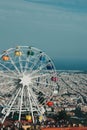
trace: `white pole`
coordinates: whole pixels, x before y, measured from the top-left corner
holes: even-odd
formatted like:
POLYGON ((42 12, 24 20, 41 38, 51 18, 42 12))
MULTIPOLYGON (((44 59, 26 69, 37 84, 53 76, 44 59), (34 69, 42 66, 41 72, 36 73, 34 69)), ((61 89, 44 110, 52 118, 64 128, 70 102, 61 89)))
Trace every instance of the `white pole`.
POLYGON ((2 121, 2 123, 3 123, 10 112, 11 109, 14 103, 20 92, 21 88, 20 88, 18 92, 10 106, 7 112, 2 121))
POLYGON ((23 101, 23 95, 24 87, 23 85, 21 92, 21 101, 19 105, 20 105, 19 116, 19 122, 21 119, 21 114, 23 101))
POLYGON ((27 86, 29 98, 30 107, 32 116, 33 123, 34 123, 34 119, 33 110, 31 99, 31 94, 30 93, 29 86, 27 86))

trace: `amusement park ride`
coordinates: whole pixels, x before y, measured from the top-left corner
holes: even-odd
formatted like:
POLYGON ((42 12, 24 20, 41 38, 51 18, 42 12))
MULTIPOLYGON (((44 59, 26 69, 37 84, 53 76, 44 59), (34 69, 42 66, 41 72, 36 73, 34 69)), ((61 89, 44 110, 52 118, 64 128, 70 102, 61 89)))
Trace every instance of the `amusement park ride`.
POLYGON ((53 104, 53 102, 51 100, 54 94, 58 92, 57 87, 57 82, 58 80, 56 70, 54 64, 50 58, 43 52, 40 50, 36 48, 27 46, 18 46, 15 48, 11 48, 3 52, 0 56, 0 97, 3 98, 4 102, 2 105, 0 104, 2 106, 1 115, 2 113, 1 119, 1 123, 3 123, 11 114, 11 117, 16 119, 16 120, 20 121, 22 120, 22 116, 25 115, 26 119, 27 120, 32 121, 34 124, 35 120, 35 115, 37 115, 41 118, 39 119, 44 119, 45 105, 52 106, 53 104))

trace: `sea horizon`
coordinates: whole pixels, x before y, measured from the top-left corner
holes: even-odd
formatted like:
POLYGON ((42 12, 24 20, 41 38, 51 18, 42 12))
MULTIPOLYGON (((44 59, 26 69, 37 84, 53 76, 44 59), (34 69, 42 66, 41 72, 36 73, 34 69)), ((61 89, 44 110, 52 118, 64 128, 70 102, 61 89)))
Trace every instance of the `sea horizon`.
POLYGON ((87 61, 85 60, 71 60, 73 59, 69 60, 56 60, 58 59, 54 60, 54 64, 56 68, 56 70, 66 70, 64 71, 69 70, 75 71, 73 70, 83 71, 87 71, 87 61))

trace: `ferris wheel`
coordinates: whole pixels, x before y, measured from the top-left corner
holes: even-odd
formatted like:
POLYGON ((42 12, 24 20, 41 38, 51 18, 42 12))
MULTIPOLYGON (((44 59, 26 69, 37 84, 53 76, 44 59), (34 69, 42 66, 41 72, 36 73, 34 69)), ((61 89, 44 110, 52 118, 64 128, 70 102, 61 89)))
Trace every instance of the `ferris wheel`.
POLYGON ((39 115, 43 116, 44 112, 43 106, 51 99, 57 87, 56 83, 58 79, 57 80, 57 75, 55 67, 53 62, 52 61, 45 53, 38 49, 33 47, 25 46, 18 46, 15 48, 11 48, 3 52, 0 56, 0 97, 2 97, 4 101, 3 102, 3 108, 1 112, 3 114, 2 119, 2 123, 4 122, 7 117, 11 114, 14 116, 17 114, 17 119, 21 122, 22 114, 31 115, 32 121, 33 123, 35 120, 34 116, 36 112, 39 115))

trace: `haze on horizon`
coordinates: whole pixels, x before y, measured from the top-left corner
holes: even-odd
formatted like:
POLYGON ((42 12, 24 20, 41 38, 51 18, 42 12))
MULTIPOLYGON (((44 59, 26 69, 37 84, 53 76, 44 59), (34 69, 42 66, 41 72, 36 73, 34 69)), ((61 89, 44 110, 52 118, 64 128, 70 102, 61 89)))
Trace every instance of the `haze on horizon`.
POLYGON ((82 64, 82 66, 86 68, 87 64, 87 1, 85 0, 72 0, 74 1, 68 0, 0 0, 0 54, 3 50, 20 45, 24 45, 33 46, 42 50, 53 59, 56 64, 59 64, 60 67, 62 62, 65 66, 69 66, 67 68, 72 65, 76 65, 76 69, 78 69, 78 66, 82 64))

